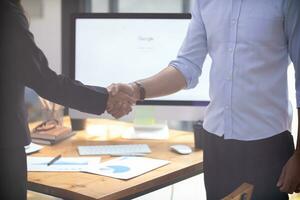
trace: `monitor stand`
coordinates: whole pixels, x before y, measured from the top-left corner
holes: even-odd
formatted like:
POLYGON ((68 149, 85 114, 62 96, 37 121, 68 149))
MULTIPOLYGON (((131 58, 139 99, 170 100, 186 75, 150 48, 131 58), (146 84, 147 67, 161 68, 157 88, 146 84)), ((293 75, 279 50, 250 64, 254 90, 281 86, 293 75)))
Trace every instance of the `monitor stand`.
POLYGON ((122 137, 128 139, 154 139, 161 140, 168 139, 169 137, 169 130, 167 120, 156 120, 154 114, 154 108, 152 107, 140 107, 135 110, 135 115, 133 124, 134 124, 132 128, 127 130, 123 135, 122 133, 122 137))

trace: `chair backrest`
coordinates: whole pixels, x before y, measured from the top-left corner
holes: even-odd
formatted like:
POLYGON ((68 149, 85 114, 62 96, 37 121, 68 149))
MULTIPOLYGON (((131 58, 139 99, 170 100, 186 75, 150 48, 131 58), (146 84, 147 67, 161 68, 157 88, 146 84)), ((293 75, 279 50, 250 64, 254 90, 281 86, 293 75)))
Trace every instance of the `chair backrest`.
POLYGON ((230 194, 221 200, 251 200, 252 195, 254 187, 253 185, 246 183, 244 183, 240 186, 230 194))

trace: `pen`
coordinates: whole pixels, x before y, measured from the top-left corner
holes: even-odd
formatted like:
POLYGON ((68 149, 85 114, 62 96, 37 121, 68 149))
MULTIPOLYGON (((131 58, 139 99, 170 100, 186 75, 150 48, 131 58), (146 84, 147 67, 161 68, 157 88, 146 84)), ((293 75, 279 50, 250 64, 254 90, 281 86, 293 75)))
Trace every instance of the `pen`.
POLYGON ((59 155, 54 158, 48 163, 47 162, 47 166, 49 166, 53 164, 55 162, 61 158, 61 155, 59 155))

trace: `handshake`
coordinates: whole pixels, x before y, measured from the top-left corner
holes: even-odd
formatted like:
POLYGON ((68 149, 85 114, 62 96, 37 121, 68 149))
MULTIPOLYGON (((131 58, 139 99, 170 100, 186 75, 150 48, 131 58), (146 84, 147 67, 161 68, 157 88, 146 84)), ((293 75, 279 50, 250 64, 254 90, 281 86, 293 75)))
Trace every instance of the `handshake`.
POLYGON ((108 87, 107 88, 109 95, 109 96, 107 104, 106 111, 110 114, 115 118, 119 118, 125 115, 126 115, 132 111, 132 106, 135 105, 138 100, 140 100, 140 92, 139 87, 135 84, 137 83, 124 84, 120 83, 118 84, 113 84, 108 87))

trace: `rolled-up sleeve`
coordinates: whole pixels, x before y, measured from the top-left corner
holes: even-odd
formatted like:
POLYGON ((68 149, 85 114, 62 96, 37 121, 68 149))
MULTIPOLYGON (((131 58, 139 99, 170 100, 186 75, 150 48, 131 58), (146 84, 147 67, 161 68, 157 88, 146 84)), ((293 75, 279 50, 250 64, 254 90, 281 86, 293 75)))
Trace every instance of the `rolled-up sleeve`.
POLYGON ((300 108, 300 1, 298 0, 288 0, 286 1, 285 12, 285 30, 287 35, 288 41, 288 45, 289 53, 291 60, 293 63, 295 69, 296 91, 297 107, 300 108))
POLYGON ((183 43, 179 51, 176 59, 170 62, 169 66, 171 66, 175 68, 182 73, 185 78, 187 86, 187 90, 195 87, 198 83, 198 79, 201 74, 203 64, 207 54, 207 40, 205 27, 201 16, 199 0, 195 0, 192 10, 192 18, 188 30, 187 34, 183 43))

